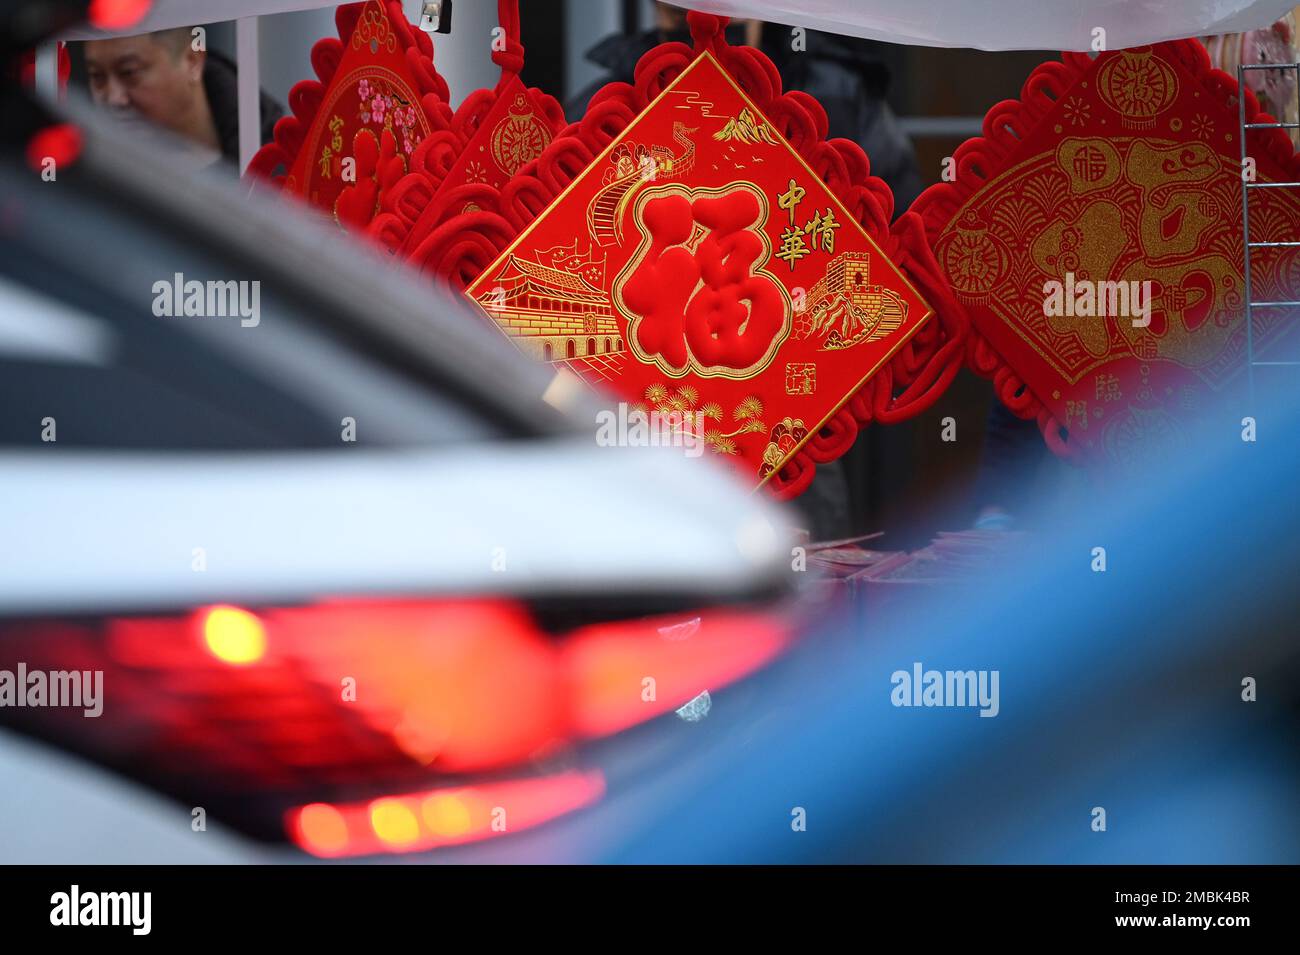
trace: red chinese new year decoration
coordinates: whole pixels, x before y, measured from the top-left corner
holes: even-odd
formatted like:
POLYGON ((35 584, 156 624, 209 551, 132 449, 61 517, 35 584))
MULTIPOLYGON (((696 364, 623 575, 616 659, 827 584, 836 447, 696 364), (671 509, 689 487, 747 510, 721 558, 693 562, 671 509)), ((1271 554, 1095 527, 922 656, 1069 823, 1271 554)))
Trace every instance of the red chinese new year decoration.
POLYGON ((499 0, 498 9, 500 32, 494 39, 492 58, 502 71, 494 89, 481 89, 469 94, 447 123, 443 123, 415 150, 409 173, 382 186, 379 200, 383 211, 375 218, 368 232, 388 251, 404 259, 423 259, 421 248, 426 242, 437 244, 446 233, 461 229, 460 214, 494 201, 492 195, 523 167, 538 158, 564 125, 563 110, 557 100, 537 89, 525 87, 518 77, 524 62, 524 50, 519 41, 518 0, 499 0))
MULTIPOLYGON (((969 367, 994 380, 999 398, 1020 417, 1035 418, 1054 451, 1077 460, 1122 460, 1153 438, 1179 439, 1180 418, 1202 406, 1244 370, 1246 337, 1241 204, 1242 171, 1237 82, 1211 67, 1204 46, 1191 39, 1090 57, 1070 53, 1033 71, 1018 101, 1003 102, 986 114, 983 137, 966 143, 954 154, 956 179, 927 189, 912 208, 923 217, 939 262, 973 328, 966 347, 969 367)), ((1300 256, 1293 247, 1255 252, 1251 277, 1255 301, 1295 299, 1300 283, 1300 256)), ((1252 240, 1293 239, 1300 229, 1300 203, 1285 189, 1256 189, 1251 196, 1252 240)), ((1252 129, 1247 145, 1260 183, 1296 180, 1300 163, 1285 132, 1252 129)), ((1282 310, 1264 309, 1255 312, 1254 347, 1267 351, 1288 318, 1282 310)), ((1272 123, 1247 89, 1246 122, 1272 123)))
POLYGON ((499 190, 465 185, 453 204, 461 209, 407 256, 417 267, 462 286, 521 348, 650 410, 694 413, 703 417, 707 445, 781 498, 806 490, 817 465, 843 455, 866 423, 898 421, 921 412, 941 393, 960 366, 964 328, 916 215, 904 215, 891 227, 893 197, 856 143, 826 139, 827 115, 816 101, 799 91, 784 93, 774 65, 757 50, 725 44, 725 18, 693 13, 689 16, 695 47, 665 43, 641 57, 633 84, 611 83, 594 96, 583 120, 568 127, 499 190))
POLYGON ((296 83, 289 95, 290 114, 275 124, 274 141, 262 147, 249 164, 248 174, 264 177, 355 231, 367 227, 378 210, 380 189, 394 184, 405 173, 408 160, 433 131, 451 121, 447 84, 432 65, 433 48, 429 37, 406 22, 400 0, 370 0, 338 7, 336 22, 339 38, 324 38, 313 47, 311 60, 318 79, 296 83))
POLYGON ((496 88, 473 91, 453 113, 446 83, 433 66, 433 46, 428 36, 407 22, 398 0, 370 0, 340 7, 336 19, 340 39, 324 38, 313 48, 312 61, 319 79, 298 83, 290 93, 291 115, 276 125, 274 142, 262 148, 250 163, 249 172, 268 178, 330 215, 347 230, 373 237, 386 249, 405 258, 432 231, 465 208, 467 202, 441 202, 441 193, 467 183, 499 189, 519 168, 537 157, 563 125, 563 111, 553 97, 523 86, 517 76, 523 64, 517 0, 498 0, 500 33, 493 37, 492 59, 503 71, 496 88))

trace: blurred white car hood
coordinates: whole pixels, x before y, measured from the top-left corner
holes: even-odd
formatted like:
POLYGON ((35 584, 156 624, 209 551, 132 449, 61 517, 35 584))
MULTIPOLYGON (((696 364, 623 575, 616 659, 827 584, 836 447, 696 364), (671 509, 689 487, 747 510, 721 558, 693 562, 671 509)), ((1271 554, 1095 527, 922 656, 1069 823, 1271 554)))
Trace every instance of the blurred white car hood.
POLYGON ((0 453, 0 613, 172 607, 215 601, 266 602, 368 594, 428 593, 561 595, 753 592, 789 581, 790 529, 781 509, 707 460, 686 458, 678 448, 600 448, 589 440, 486 444, 410 452, 345 448, 335 451, 263 454, 152 454, 49 451, 0 453))

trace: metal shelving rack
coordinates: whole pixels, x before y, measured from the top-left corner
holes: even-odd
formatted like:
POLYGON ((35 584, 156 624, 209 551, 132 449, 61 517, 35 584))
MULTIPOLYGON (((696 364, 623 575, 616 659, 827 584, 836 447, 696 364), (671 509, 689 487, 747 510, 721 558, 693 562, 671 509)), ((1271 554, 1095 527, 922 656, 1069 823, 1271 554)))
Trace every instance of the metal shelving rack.
MULTIPOLYGON (((1300 189, 1300 182, 1263 182, 1248 181, 1244 173, 1248 159, 1247 132, 1253 129, 1300 129, 1300 123, 1246 123, 1245 96, 1239 92, 1239 125, 1242 167, 1242 185, 1244 281, 1247 341, 1246 356, 1249 396, 1252 406, 1254 402, 1254 368, 1265 366, 1298 366, 1300 361, 1255 361, 1253 344, 1253 313, 1255 308, 1300 307, 1300 300, 1254 301, 1251 280, 1251 265, 1252 249, 1300 247, 1300 240, 1282 240, 1275 237, 1266 241, 1251 241, 1249 193, 1255 188, 1289 188, 1300 189)), ((1238 71, 1239 91, 1246 90, 1246 71, 1261 70, 1290 70, 1295 72, 1297 95, 1300 95, 1300 63, 1283 63, 1239 64, 1238 71)))

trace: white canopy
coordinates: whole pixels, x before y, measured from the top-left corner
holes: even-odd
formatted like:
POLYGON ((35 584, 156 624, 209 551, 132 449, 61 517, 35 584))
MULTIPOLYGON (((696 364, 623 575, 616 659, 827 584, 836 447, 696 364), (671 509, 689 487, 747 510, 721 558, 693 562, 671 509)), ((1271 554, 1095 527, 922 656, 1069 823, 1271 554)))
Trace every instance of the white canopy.
POLYGON ((692 7, 733 16, 755 16, 767 21, 909 45, 971 48, 987 50, 1069 50, 1085 52, 1093 49, 1094 29, 1104 29, 1105 49, 1119 49, 1172 39, 1245 31, 1267 27, 1296 5, 1297 0, 691 0, 692 7))
MULTIPOLYGON (((679 0, 679 4, 736 17, 754 17, 773 22, 912 45, 986 49, 1091 50, 1096 27, 1105 30, 1105 48, 1115 49, 1182 37, 1241 32, 1268 26, 1293 7, 1298 0, 679 0)), ((140 24, 125 33, 132 33, 337 5, 323 0, 154 0, 152 13, 140 24)), ((104 35, 88 29, 70 31, 63 39, 86 39, 104 35)), ((403 0, 409 16, 415 21, 419 0, 403 0)), ((462 4, 495 2, 491 0, 458 0, 462 4)), ((524 15, 528 14, 528 0, 521 0, 524 15)))
MULTIPOLYGON (((131 35, 182 26, 191 26, 258 16, 337 6, 346 0, 331 3, 324 0, 152 0, 151 12, 139 23, 115 35, 131 35)), ((103 38, 115 34, 88 27, 69 29, 59 39, 73 41, 103 38)), ((404 0, 403 5, 410 14, 415 5, 408 0, 404 0)))

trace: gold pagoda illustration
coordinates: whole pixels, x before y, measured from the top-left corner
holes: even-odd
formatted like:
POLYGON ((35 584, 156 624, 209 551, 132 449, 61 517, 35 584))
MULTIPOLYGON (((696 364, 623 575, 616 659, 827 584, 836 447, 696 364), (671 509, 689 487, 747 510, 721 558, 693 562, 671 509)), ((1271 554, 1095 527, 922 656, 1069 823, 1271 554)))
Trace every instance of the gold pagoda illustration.
POLYGON ((796 309, 793 337, 798 340, 819 339, 818 350, 839 350, 882 338, 898 329, 906 319, 909 307, 895 291, 870 281, 870 253, 850 251, 840 254, 831 260, 824 275, 809 292, 802 309, 796 309))
POLYGON ((605 267, 604 253, 598 259, 590 249, 579 253, 575 241, 572 246, 561 246, 539 252, 537 261, 512 254, 496 286, 480 293, 477 301, 526 354, 547 362, 594 358, 623 353, 624 346, 608 294, 601 288, 605 267))

